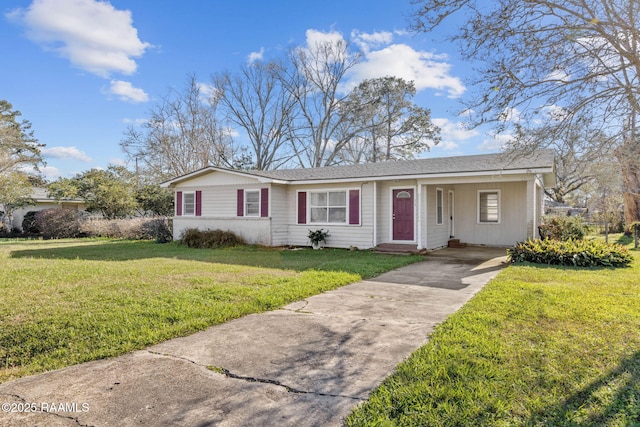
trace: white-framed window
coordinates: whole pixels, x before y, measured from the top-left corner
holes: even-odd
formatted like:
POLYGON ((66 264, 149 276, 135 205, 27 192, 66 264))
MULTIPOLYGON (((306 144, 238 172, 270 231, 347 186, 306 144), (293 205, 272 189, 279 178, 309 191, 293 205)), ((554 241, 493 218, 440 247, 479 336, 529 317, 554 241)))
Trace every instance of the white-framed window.
POLYGON ((244 195, 245 193, 245 216, 260 216, 260 190, 245 190, 244 195))
POLYGON ((347 190, 340 190, 338 191, 313 191, 309 192, 310 197, 309 204, 309 213, 310 223, 335 223, 342 224, 347 223, 347 190))
POLYGON ((443 223, 443 189, 437 187, 436 192, 436 224, 438 225, 442 225, 443 223))
POLYGON ((499 224, 501 219, 500 190, 478 190, 478 223, 485 224, 499 224))
POLYGON ((195 192, 183 192, 183 215, 188 216, 195 216, 196 212, 196 197, 195 192))

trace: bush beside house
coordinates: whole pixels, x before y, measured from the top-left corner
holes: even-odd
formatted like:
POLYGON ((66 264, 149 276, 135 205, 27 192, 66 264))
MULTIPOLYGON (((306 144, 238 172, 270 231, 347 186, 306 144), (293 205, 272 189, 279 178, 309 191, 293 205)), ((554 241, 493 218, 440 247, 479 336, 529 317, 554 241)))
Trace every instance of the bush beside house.
POLYGON ((512 248, 508 249, 508 254, 511 262, 529 262, 542 264, 584 267, 626 267, 634 260, 628 249, 620 245, 593 240, 571 240, 563 241, 547 239, 545 240, 529 240, 518 244, 512 248))

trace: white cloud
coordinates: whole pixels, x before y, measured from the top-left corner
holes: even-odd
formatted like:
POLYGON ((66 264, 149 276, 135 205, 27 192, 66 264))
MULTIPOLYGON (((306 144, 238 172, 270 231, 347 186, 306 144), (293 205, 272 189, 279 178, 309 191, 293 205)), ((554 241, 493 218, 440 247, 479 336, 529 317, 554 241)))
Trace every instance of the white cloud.
POLYGON ((460 147, 460 143, 476 137, 480 134, 476 129, 466 129, 462 122, 454 122, 446 118, 433 118, 431 122, 440 128, 441 143, 436 146, 446 151, 450 151, 458 149, 460 147))
POLYGON ((570 75, 563 70, 561 70, 557 69, 548 74, 545 78, 545 81, 556 81, 559 83, 566 83, 570 81, 570 75))
POLYGON ((115 80, 110 82, 110 87, 108 93, 118 96, 118 98, 124 101, 135 103, 147 102, 149 98, 148 94, 141 89, 135 87, 129 82, 115 80))
POLYGON ((521 120, 521 112, 516 108, 507 108, 501 112, 498 116, 498 120, 505 122, 515 123, 519 123, 521 120))
POLYGON ((309 29, 305 32, 307 45, 309 48, 319 44, 330 43, 340 43, 344 42, 344 38, 342 34, 336 31, 324 32, 317 30, 313 29, 309 29))
POLYGON ((108 1, 88 0, 34 0, 27 9, 16 9, 9 13, 8 17, 22 23, 27 28, 27 38, 69 60, 74 66, 102 77, 108 78, 111 73, 133 74, 138 66, 133 58, 142 56, 151 45, 140 40, 136 29, 132 24, 131 12, 127 10, 117 10, 108 1))
POLYGON ((213 85, 208 83, 198 82, 197 86, 203 101, 208 104, 211 105, 210 101, 215 100, 218 96, 218 92, 217 88, 213 85))
MULTIPOLYGON (((113 165, 126 167, 127 165, 127 161, 121 158, 117 158, 113 157, 109 159, 108 164, 113 165)), ((103 169, 99 167, 96 169, 101 169, 101 170, 103 169)))
POLYGON ((344 60, 349 53, 347 51, 347 45, 346 41, 341 33, 336 31, 324 32, 312 29, 308 29, 305 34, 306 36, 306 46, 299 48, 311 55, 311 58, 320 58, 336 63, 344 60), (327 45, 331 46, 332 50, 326 50, 324 49, 327 45))
POLYGON ((384 31, 382 32, 366 33, 362 33, 357 30, 353 30, 351 34, 351 40, 357 45, 358 45, 363 52, 369 52, 373 48, 389 45, 393 40, 393 33, 384 31))
POLYGON ((146 118, 140 118, 134 119, 128 118, 124 118, 123 121, 123 123, 127 124, 131 124, 137 126, 142 126, 150 121, 146 118))
MULTIPOLYGON (((387 32, 362 33, 355 29, 351 34, 352 41, 359 46, 363 54, 363 60, 352 68, 348 73, 348 81, 340 89, 347 92, 352 89, 365 79, 379 78, 389 76, 401 77, 405 80, 414 82, 417 91, 431 89, 445 93, 450 98, 458 98, 465 92, 466 88, 460 79, 451 75, 451 64, 447 63, 448 56, 444 54, 438 54, 422 51, 418 51, 406 44, 393 44, 393 33, 387 32)), ((331 43, 337 46, 346 42, 342 34, 336 31, 325 32, 309 29, 306 33, 307 50, 312 50, 316 46, 326 43, 331 43)))
POLYGON ((477 147, 478 151, 489 152, 496 152, 503 151, 506 146, 512 141, 513 137, 511 134, 497 134, 499 135, 494 135, 489 138, 484 139, 482 143, 477 147))
POLYGON ((45 166, 39 168, 40 173, 46 178, 52 180, 56 179, 62 176, 61 170, 57 168, 52 166, 45 166))
POLYGON ((264 55, 264 49, 263 47, 257 52, 251 52, 248 56, 248 60, 247 60, 249 64, 252 64, 257 61, 261 61, 263 59, 264 55))
POLYGON ((416 90, 433 89, 447 93, 449 98, 456 98, 461 96, 466 89, 464 85, 460 79, 451 75, 451 65, 447 63, 445 55, 438 55, 428 52, 418 51, 405 44, 393 44, 380 49, 366 52, 364 61, 354 67, 351 71, 350 76, 354 82, 353 87, 362 80, 390 76, 396 76, 415 83, 416 90))
POLYGON ((476 137, 480 134, 477 129, 467 129, 462 122, 454 122, 446 118, 433 118, 432 122, 441 129, 441 135, 445 140, 445 138, 454 140, 458 141, 462 141, 470 139, 476 137))
POLYGON ((67 160, 77 160, 85 162, 91 162, 92 160, 88 155, 74 146, 68 147, 57 147, 43 148, 41 151, 44 156, 58 159, 67 160))

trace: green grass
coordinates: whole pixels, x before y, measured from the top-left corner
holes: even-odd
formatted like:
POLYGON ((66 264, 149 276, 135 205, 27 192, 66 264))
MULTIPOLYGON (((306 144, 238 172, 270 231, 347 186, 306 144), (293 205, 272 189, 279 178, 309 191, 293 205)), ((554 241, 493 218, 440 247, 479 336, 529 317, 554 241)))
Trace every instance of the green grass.
POLYGON ((349 426, 640 426, 640 252, 632 250, 635 260, 629 268, 609 269, 589 269, 521 264, 508 267, 458 312, 437 328, 427 344, 410 356, 345 422, 349 426))
POLYGON ((405 265, 423 258, 415 256, 389 256, 364 251, 328 250, 279 250, 254 247, 242 247, 220 250, 191 249, 174 243, 161 245, 150 242, 87 239, 83 240, 17 241, 0 241, 0 382, 35 373, 96 359, 115 356, 178 336, 182 336, 251 313, 275 309, 288 303, 405 265))

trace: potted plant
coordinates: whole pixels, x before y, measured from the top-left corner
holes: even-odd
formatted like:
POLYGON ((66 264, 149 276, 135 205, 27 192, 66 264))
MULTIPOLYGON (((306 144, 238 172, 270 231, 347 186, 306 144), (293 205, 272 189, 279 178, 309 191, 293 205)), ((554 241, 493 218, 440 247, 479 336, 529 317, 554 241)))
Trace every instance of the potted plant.
POLYGON ((326 243, 326 238, 329 237, 329 232, 324 230, 325 229, 318 229, 316 230, 309 230, 308 237, 311 242, 313 249, 319 249, 320 247, 320 242, 322 242, 326 243))

